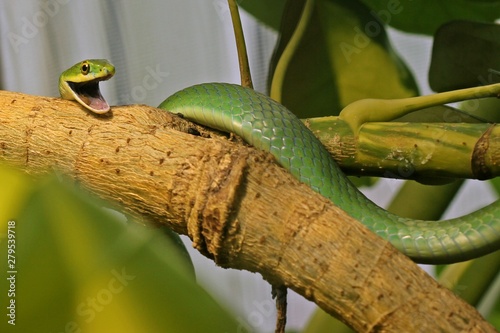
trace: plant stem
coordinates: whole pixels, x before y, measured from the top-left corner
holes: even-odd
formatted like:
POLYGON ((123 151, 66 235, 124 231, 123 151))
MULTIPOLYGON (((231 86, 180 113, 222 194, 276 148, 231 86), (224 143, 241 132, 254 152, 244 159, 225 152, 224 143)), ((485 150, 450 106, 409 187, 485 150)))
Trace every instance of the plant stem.
POLYGON ((241 84, 243 87, 252 88, 253 90, 253 85, 251 77, 246 48, 245 40, 238 8, 236 0, 228 0, 229 7, 231 15, 237 48, 241 80, 241 84))

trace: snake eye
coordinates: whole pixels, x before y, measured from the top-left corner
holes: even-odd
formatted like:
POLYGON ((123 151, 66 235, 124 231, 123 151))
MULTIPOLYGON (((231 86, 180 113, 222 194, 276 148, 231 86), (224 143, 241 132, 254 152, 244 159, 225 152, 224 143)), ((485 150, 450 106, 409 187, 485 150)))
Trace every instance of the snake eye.
POLYGON ((86 62, 84 62, 81 66, 81 72, 83 75, 87 75, 88 74, 90 69, 90 65, 86 62))

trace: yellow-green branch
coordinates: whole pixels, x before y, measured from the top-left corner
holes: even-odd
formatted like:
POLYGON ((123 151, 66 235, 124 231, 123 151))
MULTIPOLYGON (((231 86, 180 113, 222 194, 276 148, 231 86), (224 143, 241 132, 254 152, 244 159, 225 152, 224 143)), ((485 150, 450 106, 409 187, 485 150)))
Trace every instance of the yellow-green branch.
POLYGON ((500 175, 500 128, 495 124, 443 123, 419 123, 381 122, 367 123, 362 126, 356 136, 347 123, 337 117, 312 118, 305 121, 309 127, 320 139, 347 174, 361 176, 378 176, 392 178, 414 179, 424 181, 435 178, 455 178, 488 179, 500 175))

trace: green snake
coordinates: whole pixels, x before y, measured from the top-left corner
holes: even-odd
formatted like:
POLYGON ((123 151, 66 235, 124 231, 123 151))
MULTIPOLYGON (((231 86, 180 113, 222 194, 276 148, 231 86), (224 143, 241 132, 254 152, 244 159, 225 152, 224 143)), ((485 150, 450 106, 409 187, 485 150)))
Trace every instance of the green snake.
MULTIPOLYGON (((289 110, 265 95, 248 88, 237 85, 224 83, 206 83, 189 87, 174 94, 161 103, 159 108, 170 112, 182 114, 185 118, 200 124, 223 131, 235 133, 257 148, 271 153, 280 165, 287 169, 295 177, 325 197, 381 237, 385 239, 416 262, 437 264, 457 262, 474 258, 500 249, 500 200, 477 211, 459 218, 441 221, 431 221, 415 220, 399 217, 379 207, 364 196, 348 179, 326 149, 308 128, 289 110)), ((66 81, 66 71, 61 76, 60 82, 66 81)), ((102 98, 100 93, 93 93, 94 98, 102 98)), ((72 97, 81 103, 82 98, 72 97)), ((93 59, 82 63, 91 64, 93 59)), ((76 76, 73 69, 70 77, 76 76)), ((101 101, 97 105, 108 105, 101 101)), ((83 75, 83 65, 79 65, 83 75)), ((72 91, 76 95, 82 92, 72 91)), ((114 68, 107 71, 114 72, 114 68)))

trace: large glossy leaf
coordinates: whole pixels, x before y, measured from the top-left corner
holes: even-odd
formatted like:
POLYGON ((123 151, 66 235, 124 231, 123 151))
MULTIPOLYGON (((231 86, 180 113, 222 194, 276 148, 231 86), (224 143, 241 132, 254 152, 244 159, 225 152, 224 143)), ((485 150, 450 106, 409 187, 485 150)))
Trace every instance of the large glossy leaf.
MULTIPOLYGON (((264 24, 278 31, 281 23, 281 19, 283 12, 285 6, 286 0, 259 0, 255 1, 253 0, 251 1, 238 1, 240 7, 251 14, 264 24)), ((228 5, 222 3, 220 5, 228 5)))
POLYGON ((302 118, 315 116, 332 115, 338 114, 339 102, 335 78, 330 68, 329 56, 323 29, 318 20, 318 12, 316 6, 310 4, 314 1, 309 1, 309 6, 305 6, 307 1, 298 1, 290 2, 285 13, 281 30, 281 36, 271 63, 270 72, 270 95, 292 110, 295 114, 302 118))
MULTIPOLYGON (((237 332, 238 322, 217 304, 194 280, 184 257, 179 256, 178 247, 167 240, 164 234, 122 222, 100 208, 100 204, 55 179, 37 186, 29 196, 21 196, 22 206, 9 211, 15 235, 15 266, 7 267, 7 243, 5 238, 9 224, 7 220, 0 221, 1 234, 0 289, 3 295, 0 299, 0 307, 5 311, 0 325, 0 332, 237 332), (9 324, 5 315, 11 298, 15 300, 15 326, 9 324), (15 289, 15 295, 7 297, 8 288, 15 289), (14 275, 14 285, 6 279, 14 275)), ((0 181, 13 177, 12 172, 6 178, 3 169, 0 173, 0 181)), ((16 188, 3 189, 9 191, 16 188)))
MULTIPOLYGON (((493 22, 500 17, 500 2, 497 0, 485 0, 481 1, 473 0, 446 0, 424 1, 402 0, 360 0, 366 5, 372 9, 372 20, 379 20, 398 29, 409 32, 423 34, 433 35, 437 28, 448 21, 455 20, 472 20, 486 22, 493 22)), ((286 0, 253 0, 251 1, 241 1, 240 6, 246 10, 262 22, 276 30, 279 29, 282 13, 286 0)), ((294 1, 287 1, 290 3, 294 1)))
POLYGON ((280 101, 300 117, 304 118, 316 116, 337 115, 344 106, 354 101, 364 98, 404 98, 417 94, 417 87, 410 72, 391 47, 383 25, 373 20, 369 8, 358 1, 331 0, 295 1, 288 5, 283 18, 281 39, 271 65, 271 96, 280 101))
POLYGON ((447 0, 421 1, 405 0, 360 0, 372 9, 371 14, 374 20, 380 20, 398 29, 408 32, 433 35, 437 28, 448 21, 455 20, 468 20, 488 22, 493 22, 500 17, 500 1, 447 0))
POLYGON ((500 82, 500 25, 480 23, 467 21, 454 21, 442 26, 436 33, 434 40, 431 65, 429 72, 429 82, 432 89, 438 92, 478 86, 500 82))

